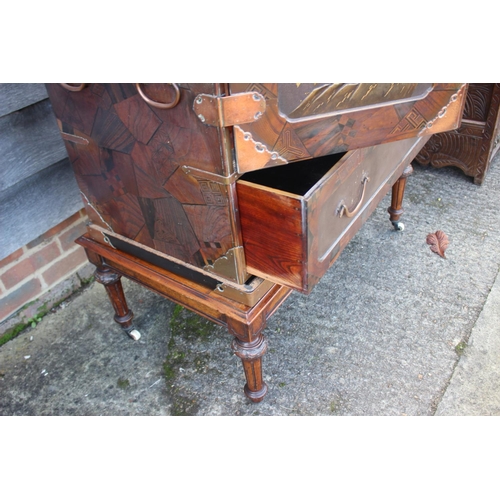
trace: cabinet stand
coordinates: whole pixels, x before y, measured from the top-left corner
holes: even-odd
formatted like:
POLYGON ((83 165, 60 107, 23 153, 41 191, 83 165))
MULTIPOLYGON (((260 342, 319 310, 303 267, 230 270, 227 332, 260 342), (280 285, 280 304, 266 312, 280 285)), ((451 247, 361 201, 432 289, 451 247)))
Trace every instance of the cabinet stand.
POLYGON ((115 321, 128 333, 136 331, 132 324, 133 313, 128 307, 119 278, 124 276, 176 303, 220 325, 226 326, 230 334, 235 337, 232 346, 235 353, 242 361, 246 380, 244 392, 251 401, 258 402, 263 399, 267 391, 267 386, 262 378, 262 357, 267 349, 267 342, 262 333, 268 319, 291 293, 291 288, 279 285, 273 285, 254 306, 250 307, 219 295, 209 288, 178 276, 163 269, 125 253, 97 242, 84 235, 76 240, 86 251, 89 261, 96 265, 95 280, 104 285, 115 311, 115 321))
MULTIPOLYGON (((249 306, 217 294, 208 287, 172 273, 167 270, 90 238, 88 234, 82 236, 75 241, 85 249, 89 261, 96 266, 95 277, 97 282, 103 284, 115 311, 114 319, 126 333, 136 340, 141 336, 133 325, 133 314, 126 301, 120 278, 124 276, 176 303, 222 326, 226 326, 230 334, 234 336, 232 347, 234 352, 242 361, 246 382, 243 393, 253 402, 260 402, 266 394, 268 389, 262 377, 262 358, 267 350, 267 341, 262 333, 269 318, 292 292, 290 288, 276 284, 271 287, 254 306, 249 306)), ((399 219, 403 213, 402 204, 406 180, 413 170, 409 165, 393 187, 391 206, 388 210, 390 214, 390 219, 397 229, 401 230, 399 219)))

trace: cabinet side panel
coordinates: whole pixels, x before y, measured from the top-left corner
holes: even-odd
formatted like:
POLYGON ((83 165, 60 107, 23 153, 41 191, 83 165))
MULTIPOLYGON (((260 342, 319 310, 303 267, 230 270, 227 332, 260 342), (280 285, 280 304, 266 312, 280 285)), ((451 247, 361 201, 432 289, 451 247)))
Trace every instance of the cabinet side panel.
MULTIPOLYGON (((137 242, 200 268, 211 265, 236 245, 230 220, 230 199, 226 185, 217 182, 218 177, 224 175, 220 138, 217 128, 204 126, 193 112, 193 101, 199 91, 210 92, 214 90, 213 84, 196 85, 192 90, 189 84, 180 84, 180 99, 172 109, 161 109, 147 102, 139 93, 134 84, 88 84, 79 92, 68 91, 57 84, 48 84, 47 89, 89 216, 94 223, 137 242), (193 167, 200 175, 191 175, 184 166, 193 167)), ((154 102, 170 102, 173 98, 173 87, 168 84, 141 84, 141 91, 154 102)))
POLYGON ((300 290, 303 289, 305 252, 306 243, 304 237, 302 200, 298 198, 287 197, 284 193, 263 188, 251 183, 240 181, 237 184, 238 201, 243 241, 248 272, 300 290))

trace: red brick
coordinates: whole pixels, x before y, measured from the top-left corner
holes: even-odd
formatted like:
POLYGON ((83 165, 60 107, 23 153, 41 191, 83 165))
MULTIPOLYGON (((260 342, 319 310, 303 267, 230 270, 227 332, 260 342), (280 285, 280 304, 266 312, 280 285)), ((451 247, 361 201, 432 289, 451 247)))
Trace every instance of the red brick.
POLYGON ((17 259, 22 256, 24 252, 23 248, 20 248, 11 254, 0 261, 0 269, 15 261, 17 259))
POLYGON ((59 240, 64 251, 66 251, 77 245, 74 243, 75 239, 82 235, 86 232, 86 221, 82 221, 70 229, 59 236, 59 240))
POLYGON ((22 260, 0 276, 1 279, 7 289, 13 288, 20 282, 58 257, 61 253, 55 241, 45 246, 36 252, 22 260))
POLYGON ((29 258, 25 258, 1 275, 1 279, 7 289, 15 287, 18 283, 26 278, 30 275, 34 273, 36 269, 33 264, 29 258))
POLYGON ((0 322, 7 318, 39 294, 41 290, 41 284, 37 277, 25 283, 20 287, 9 294, 0 300, 0 322))
POLYGON ((79 267, 87 261, 87 258, 85 252, 82 247, 78 246, 78 248, 74 251, 48 268, 43 274, 43 278, 49 287, 51 286, 59 281, 72 271, 76 271, 79 267))
POLYGON ((29 259, 32 263, 35 269, 40 269, 54 260, 62 253, 54 240, 53 242, 41 248, 41 249, 29 256, 29 259))
POLYGON ((27 248, 31 249, 32 248, 38 245, 42 242, 53 237, 55 235, 59 233, 75 222, 81 218, 81 210, 67 219, 58 224, 41 235, 34 240, 27 244, 27 248))

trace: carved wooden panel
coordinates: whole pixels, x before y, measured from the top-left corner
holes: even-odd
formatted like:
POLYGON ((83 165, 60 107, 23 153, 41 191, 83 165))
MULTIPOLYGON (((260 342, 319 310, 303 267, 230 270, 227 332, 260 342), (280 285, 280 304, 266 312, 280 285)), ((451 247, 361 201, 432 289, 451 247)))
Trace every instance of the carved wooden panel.
POLYGON ((492 159, 499 148, 500 96, 500 84, 494 83, 484 84, 470 83, 468 89, 461 127, 454 131, 437 134, 432 137, 416 158, 417 162, 424 165, 431 165, 438 168, 445 166, 455 166, 463 170, 465 174, 473 177, 476 184, 482 184, 492 159))
POLYGON ((487 120, 494 87, 493 84, 470 83, 468 88, 464 110, 463 119, 484 122, 487 120))

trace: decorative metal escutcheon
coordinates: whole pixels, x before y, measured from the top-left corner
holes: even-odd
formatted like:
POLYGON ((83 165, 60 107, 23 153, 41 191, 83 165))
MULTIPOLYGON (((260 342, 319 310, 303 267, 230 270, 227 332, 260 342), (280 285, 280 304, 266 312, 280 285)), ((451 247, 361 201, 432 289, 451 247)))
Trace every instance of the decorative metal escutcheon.
POLYGON ((366 190, 366 186, 369 181, 369 177, 365 175, 361 182, 363 186, 363 191, 362 189, 361 197, 357 205, 351 210, 348 209, 346 205, 342 201, 339 207, 337 212, 339 217, 345 216, 349 218, 353 217, 358 213, 362 206, 366 190))

